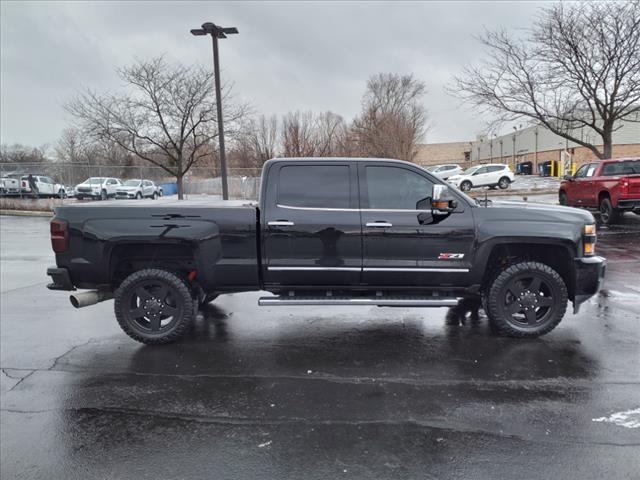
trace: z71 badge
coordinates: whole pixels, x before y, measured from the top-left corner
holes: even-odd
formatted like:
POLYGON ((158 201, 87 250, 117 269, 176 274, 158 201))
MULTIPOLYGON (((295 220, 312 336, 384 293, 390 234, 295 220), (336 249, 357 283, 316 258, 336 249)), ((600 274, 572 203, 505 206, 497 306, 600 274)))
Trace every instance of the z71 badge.
POLYGON ((463 253, 440 253, 438 257, 438 259, 452 259, 450 260, 457 259, 461 259, 466 255, 463 253))

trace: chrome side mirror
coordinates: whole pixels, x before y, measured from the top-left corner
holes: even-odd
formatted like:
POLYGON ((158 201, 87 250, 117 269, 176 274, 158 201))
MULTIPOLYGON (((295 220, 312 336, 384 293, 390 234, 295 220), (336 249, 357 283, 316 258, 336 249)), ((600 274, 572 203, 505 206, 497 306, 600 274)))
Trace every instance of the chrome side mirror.
POLYGON ((432 215, 437 216, 445 216, 450 214, 455 208, 455 203, 451 197, 448 186, 438 184, 433 186, 433 191, 431 201, 431 205, 432 215))

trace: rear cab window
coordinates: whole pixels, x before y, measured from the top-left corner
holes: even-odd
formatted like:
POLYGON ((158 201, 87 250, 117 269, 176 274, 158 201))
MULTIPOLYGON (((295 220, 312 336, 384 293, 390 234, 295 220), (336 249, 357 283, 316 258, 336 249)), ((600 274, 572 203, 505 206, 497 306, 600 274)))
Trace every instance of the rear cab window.
POLYGON ((640 159, 636 160, 627 160, 623 161, 606 163, 603 167, 602 176, 618 176, 640 174, 640 159))
POLYGON ((352 208, 352 196, 349 165, 342 164, 334 165, 284 165, 279 170, 276 198, 278 207, 286 207, 320 209, 345 209, 352 208))

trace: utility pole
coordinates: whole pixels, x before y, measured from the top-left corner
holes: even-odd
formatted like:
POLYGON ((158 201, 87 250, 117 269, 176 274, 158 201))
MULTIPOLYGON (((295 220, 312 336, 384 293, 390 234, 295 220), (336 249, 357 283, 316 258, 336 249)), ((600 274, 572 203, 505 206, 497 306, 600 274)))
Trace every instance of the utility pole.
POLYGON ((219 146, 221 174, 222 188, 222 195, 224 200, 228 200, 228 188, 224 134, 221 88, 219 63, 218 42, 219 38, 223 39, 228 34, 237 34, 239 30, 235 27, 220 27, 210 22, 202 24, 202 28, 198 29, 192 29, 191 33, 195 36, 211 35, 212 39, 213 52, 214 74, 218 126, 219 146))

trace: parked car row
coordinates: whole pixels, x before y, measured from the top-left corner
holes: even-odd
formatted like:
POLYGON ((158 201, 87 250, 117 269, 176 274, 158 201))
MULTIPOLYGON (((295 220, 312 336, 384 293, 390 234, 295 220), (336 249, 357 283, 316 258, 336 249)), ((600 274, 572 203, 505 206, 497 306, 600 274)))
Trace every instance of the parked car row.
POLYGON ((4 196, 15 195, 23 195, 41 198, 61 198, 74 197, 80 200, 88 199, 105 200, 109 198, 128 199, 137 199, 148 198, 155 199, 163 195, 163 190, 152 181, 145 179, 134 179, 123 181, 113 177, 91 177, 74 187, 64 185, 56 182, 50 177, 37 174, 26 175, 22 173, 14 173, 1 177, 0 182, 0 195, 4 196))
POLYGON ((163 195, 162 188, 156 185, 153 181, 145 179, 133 179, 122 182, 120 179, 111 177, 91 177, 75 187, 75 195, 77 199, 82 200, 86 198, 105 200, 109 198, 128 199, 137 199, 148 198, 155 199, 163 195))
POLYGON ((427 168, 428 171, 441 179, 465 192, 477 187, 485 187, 507 189, 511 183, 515 182, 515 177, 509 166, 504 164, 488 164, 473 166, 464 171, 458 164, 444 164, 440 165, 435 165, 427 168))

